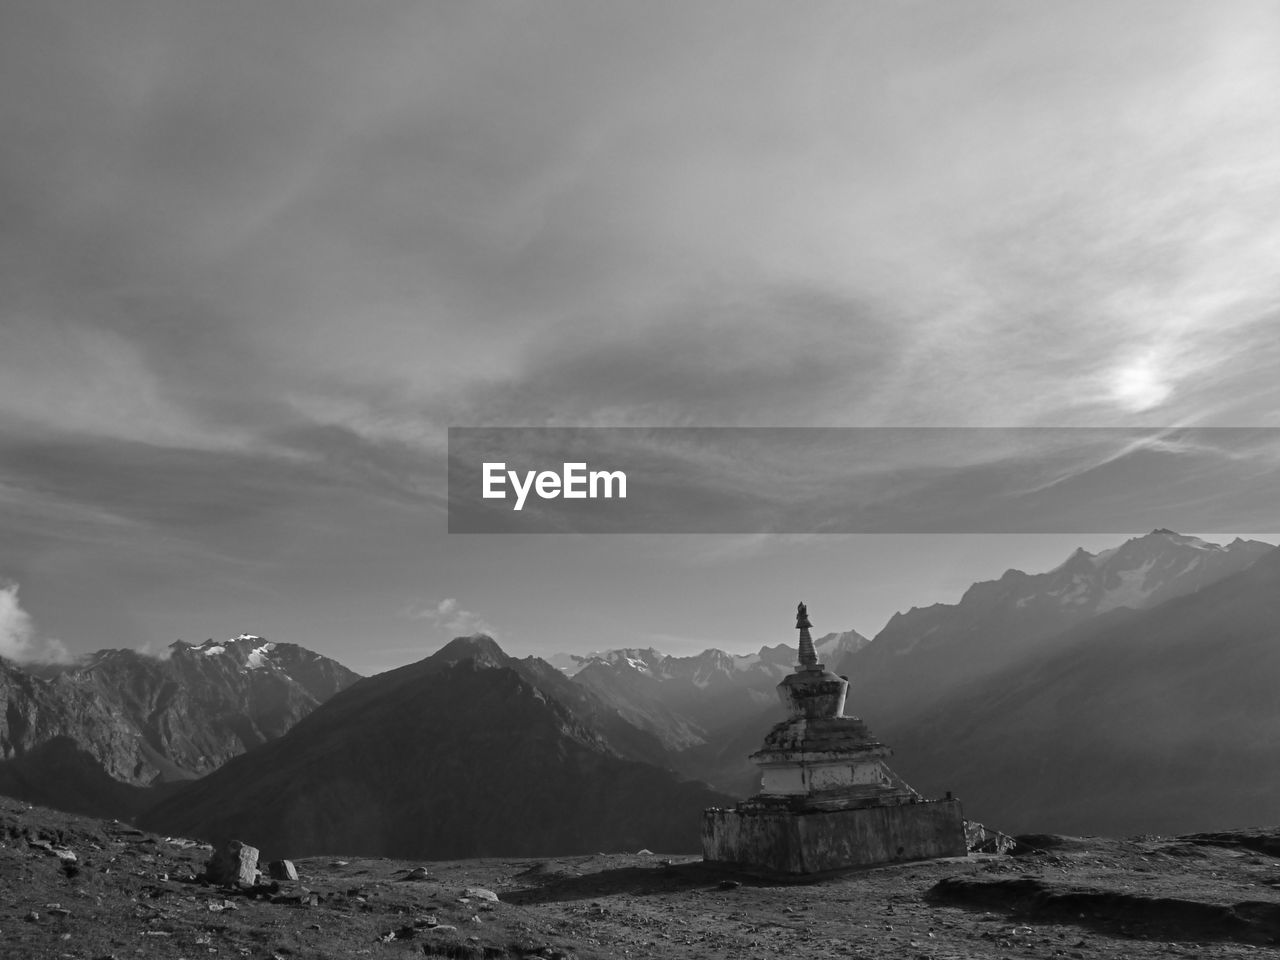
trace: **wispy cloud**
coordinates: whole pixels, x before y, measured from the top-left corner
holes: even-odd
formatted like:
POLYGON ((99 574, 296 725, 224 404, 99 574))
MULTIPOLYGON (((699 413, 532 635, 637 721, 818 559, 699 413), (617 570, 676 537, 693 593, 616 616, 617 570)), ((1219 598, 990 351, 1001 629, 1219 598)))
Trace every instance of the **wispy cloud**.
MULTIPOLYGON (((34 570, 44 561, 91 593, 90 559, 129 558, 121 578, 150 587, 175 621, 193 597, 168 581, 176 552, 189 583, 237 563, 286 612, 335 604, 333 585, 350 579, 350 541, 361 541, 370 581, 404 597, 421 567, 444 562, 444 429, 482 424, 939 426, 1275 425, 1280 402, 1280 233, 1272 213, 1280 203, 1280 18, 1270 0, 1083 2, 1045 6, 1002 2, 881 4, 851 13, 848 3, 554 4, 382 2, 355 15, 341 3, 182 5, 124 2, 9 5, 0 37, 0 107, 7 129, 0 151, 0 546, 34 570)), ((747 476, 728 492, 768 487, 769 477, 747 476)), ((369 609, 399 609, 370 585, 369 609)), ((859 474, 893 467, 888 452, 859 474)))
POLYGON ((499 639, 500 635, 480 614, 463 608, 457 599, 450 597, 435 602, 417 603, 409 605, 405 611, 406 616, 415 620, 426 621, 436 630, 451 637, 481 633, 499 639))

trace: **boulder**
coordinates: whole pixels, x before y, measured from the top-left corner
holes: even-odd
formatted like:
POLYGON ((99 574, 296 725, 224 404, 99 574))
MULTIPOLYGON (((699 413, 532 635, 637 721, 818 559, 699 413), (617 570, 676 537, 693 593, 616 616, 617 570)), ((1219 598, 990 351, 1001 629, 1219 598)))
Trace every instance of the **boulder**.
POLYGON ((235 885, 251 887, 255 884, 258 872, 257 867, 259 855, 258 849, 237 840, 229 840, 218 845, 205 867, 205 876, 211 883, 225 885, 235 885))
POLYGON ((298 875, 294 864, 288 860, 276 860, 268 863, 267 868, 268 875, 271 879, 279 881, 298 881, 298 875))

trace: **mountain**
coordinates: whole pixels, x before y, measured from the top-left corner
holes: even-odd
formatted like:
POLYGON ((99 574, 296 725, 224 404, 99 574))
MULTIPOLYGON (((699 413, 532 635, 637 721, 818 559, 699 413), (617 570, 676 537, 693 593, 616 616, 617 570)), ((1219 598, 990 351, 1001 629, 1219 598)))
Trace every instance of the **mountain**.
MULTIPOLYGON (((819 641, 819 657, 835 672, 851 678, 847 713, 865 718, 878 735, 904 755, 922 716, 934 703, 966 685, 1051 655, 1068 632, 1081 625, 1124 621, 1135 612, 1181 595, 1190 595, 1249 566, 1275 549, 1267 543, 1237 539, 1223 546, 1162 529, 1095 554, 1078 549, 1055 569, 1038 575, 1010 569, 999 580, 974 583, 957 604, 938 604, 895 615, 872 642, 844 641, 830 634, 819 641)), ((724 712, 731 720, 674 756, 676 769, 736 795, 746 796, 759 787, 759 771, 746 759, 781 712, 772 699, 770 684, 761 683, 756 711, 724 712)), ((782 662, 794 655, 794 647, 779 647, 782 662)))
POLYGON ((125 814, 148 797, 135 789, 202 776, 235 756, 278 737, 323 702, 359 677, 334 661, 299 646, 245 634, 231 640, 193 645, 174 643, 163 659, 128 650, 102 650, 70 665, 23 667, 0 659, 0 792, 87 812, 125 814))
MULTIPOLYGON (((618 649, 578 657, 573 679, 616 705, 628 720, 654 733, 669 749, 682 750, 708 743, 724 730, 756 716, 777 703, 775 688, 780 680, 794 670, 797 653, 794 645, 784 643, 763 647, 755 654, 735 655, 711 648, 693 656, 679 657, 662 654, 653 649, 618 649)), ((870 642, 855 631, 828 634, 815 641, 820 658, 842 659, 870 642)))
POLYGON ((282 737, 236 759, 157 805, 142 818, 150 828, 212 838, 236 835, 272 856, 343 853, 431 858, 500 855, 537 855, 648 848, 677 851, 697 849, 701 809, 731 801, 701 783, 681 781, 654 763, 665 755, 657 738, 629 724, 603 700, 541 660, 508 658, 491 638, 480 635, 455 640, 425 660, 360 681, 327 702, 282 737))
POLYGON ((919 787, 956 790, 971 815, 1011 832, 1025 829, 1114 835, 1211 829, 1277 820, 1280 776, 1280 551, 1272 551, 1248 568, 1190 594, 1123 617, 1098 619, 1070 631, 1044 656, 979 680, 932 703, 896 741, 895 768, 919 787))
POLYGON ((1125 611, 1152 607, 1172 598, 1194 593, 1247 567, 1274 549, 1269 543, 1236 539, 1226 546, 1160 529, 1094 555, 1079 548, 1055 569, 1038 575, 1010 569, 998 580, 974 583, 956 604, 937 604, 894 615, 869 645, 833 664, 834 671, 851 676, 850 704, 888 738, 924 705, 962 684, 998 672, 1027 657, 1042 657, 1056 636, 1098 616, 1123 616, 1125 611))

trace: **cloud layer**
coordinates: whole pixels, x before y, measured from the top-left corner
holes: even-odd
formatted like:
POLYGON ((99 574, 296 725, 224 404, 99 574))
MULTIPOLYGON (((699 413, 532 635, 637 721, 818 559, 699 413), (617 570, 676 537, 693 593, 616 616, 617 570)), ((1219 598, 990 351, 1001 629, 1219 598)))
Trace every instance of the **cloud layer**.
MULTIPOLYGON (((445 572, 463 546, 444 537, 444 432, 447 425, 1276 426, 1280 268, 1280 125, 1280 12, 1267 0, 1087 2, 1050 6, 991 0, 877 5, 659 2, 632 5, 372 2, 178 4, 128 0, 17 5, 0 34, 0 486, 0 573, 20 580, 56 633, 130 645, 187 632, 223 634, 219 609, 324 632, 336 646, 368 616, 391 625, 424 571, 445 572)), ((547 566, 593 581, 577 547, 544 545, 547 566)), ((441 589, 474 597, 466 582, 441 589)))

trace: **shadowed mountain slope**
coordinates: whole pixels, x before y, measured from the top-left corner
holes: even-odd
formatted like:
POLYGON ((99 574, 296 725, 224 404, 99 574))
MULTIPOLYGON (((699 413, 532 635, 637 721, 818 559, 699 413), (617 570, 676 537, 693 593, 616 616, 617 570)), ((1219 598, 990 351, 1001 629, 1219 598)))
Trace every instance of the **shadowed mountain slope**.
POLYGON ((700 783, 684 782, 649 761, 664 756, 656 738, 632 726, 591 693, 541 661, 509 659, 489 637, 459 638, 426 660, 361 681, 327 703, 283 737, 232 762, 149 811, 143 821, 155 829, 209 837, 238 836, 274 855, 349 853, 435 858, 638 849, 696 850, 701 809, 729 800, 700 783))
POLYGON ((962 687, 925 709, 912 725, 895 733, 896 768, 916 786, 931 791, 954 789, 972 816, 1011 832, 1033 829, 1110 834, 1204 830, 1278 819, 1280 806, 1280 551, 1273 551, 1251 567, 1196 592, 1145 610, 1084 624, 1060 638, 1051 655, 962 687))
POLYGON ((907 721, 924 705, 964 683, 996 673, 1023 660, 1034 661, 1051 654, 1059 635, 1099 615, 1149 608, 1175 597, 1190 594, 1248 567, 1275 548, 1267 543, 1237 539, 1224 546, 1162 529, 1095 554, 1079 549, 1055 569, 1038 575, 1010 569, 998 580, 974 583, 957 604, 936 604, 895 615, 868 646, 834 664, 833 669, 852 678, 850 701, 884 736, 894 734, 900 721, 907 721))

